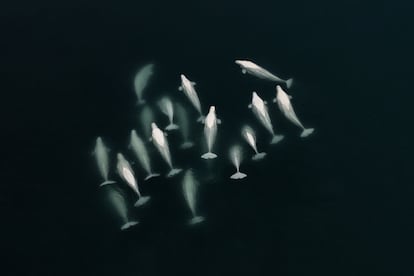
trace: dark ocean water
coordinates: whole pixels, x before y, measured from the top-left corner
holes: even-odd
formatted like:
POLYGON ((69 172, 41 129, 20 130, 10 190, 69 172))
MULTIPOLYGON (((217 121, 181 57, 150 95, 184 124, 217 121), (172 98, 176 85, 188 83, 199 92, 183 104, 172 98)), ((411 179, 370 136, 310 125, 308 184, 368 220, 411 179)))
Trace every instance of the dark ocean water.
MULTIPOLYGON (((0 239, 3 248, 1 275, 411 275, 413 215, 411 157, 411 90, 413 37, 408 5, 381 3, 373 5, 354 3, 336 4, 325 1, 304 3, 290 2, 259 3, 253 2, 218 4, 194 1, 191 5, 91 2, 85 3, 41 3, 13 4, 0 11, 3 34, 1 46, 2 57, 3 147, 0 211, 3 224, 0 239), (118 230, 119 222, 111 217, 104 203, 105 189, 97 189, 100 179, 91 153, 97 135, 105 137, 113 151, 128 152, 127 143, 130 130, 139 127, 132 82, 136 69, 148 62, 156 64, 154 78, 147 92, 149 102, 154 103, 160 92, 166 91, 176 100, 189 103, 177 89, 181 72, 194 80, 205 112, 213 103, 221 120, 217 143, 219 159, 206 163, 198 157, 204 150, 199 146, 184 155, 176 151, 177 137, 169 136, 174 160, 184 168, 194 167, 201 180, 200 211, 207 219, 205 224, 193 229, 184 226, 189 214, 181 194, 180 177, 170 180, 160 178, 141 185, 143 191, 154 198, 147 208, 130 213, 141 221, 140 226, 123 233, 118 230), (254 89, 270 103, 275 94, 272 84, 242 74, 234 59, 250 59, 284 78, 293 77, 296 82, 290 91, 295 109, 305 125, 317 129, 306 141, 299 138, 299 131, 284 120, 275 107, 271 107, 271 116, 285 140, 272 148, 266 144, 267 132, 259 130, 259 147, 268 152, 267 160, 260 163, 244 162, 241 169, 249 175, 246 180, 238 182, 228 180, 234 169, 228 160, 227 148, 236 140, 244 144, 247 159, 250 152, 238 133, 245 121, 261 129, 247 107, 254 89)), ((202 144, 202 126, 193 124, 194 134, 202 144)), ((121 183, 122 188, 133 203, 133 194, 121 183)), ((163 172, 163 161, 159 158, 154 163, 163 172)))

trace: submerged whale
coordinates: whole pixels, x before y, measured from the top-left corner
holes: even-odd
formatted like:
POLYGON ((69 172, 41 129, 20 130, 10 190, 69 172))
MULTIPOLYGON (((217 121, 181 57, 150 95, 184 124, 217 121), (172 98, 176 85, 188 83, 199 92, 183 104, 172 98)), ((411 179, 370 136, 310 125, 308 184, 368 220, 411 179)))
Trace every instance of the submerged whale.
POLYGON ((305 128, 301 122, 299 120, 296 114, 290 101, 290 98, 288 94, 278 85, 277 84, 276 91, 277 89, 277 94, 275 99, 274 100, 285 117, 294 124, 302 129, 302 132, 300 136, 303 138, 308 136, 314 132, 314 128, 305 128))
POLYGON ((108 176, 109 172, 109 158, 108 154, 109 150, 108 149, 105 145, 101 137, 97 137, 96 142, 95 148, 93 153, 94 153, 97 163, 99 171, 104 181, 100 184, 100 186, 104 186, 104 185, 116 183, 115 181, 109 180, 108 176))

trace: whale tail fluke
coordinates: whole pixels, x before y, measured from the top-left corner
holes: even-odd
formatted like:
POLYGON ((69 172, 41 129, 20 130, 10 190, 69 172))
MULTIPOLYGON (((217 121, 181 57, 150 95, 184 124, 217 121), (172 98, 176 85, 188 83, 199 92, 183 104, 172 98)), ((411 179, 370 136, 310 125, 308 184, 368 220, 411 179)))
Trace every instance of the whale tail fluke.
POLYGON ((289 88, 292 86, 293 82, 293 78, 291 78, 287 80, 286 83, 286 87, 289 88))
POLYGON ((247 175, 245 173, 239 172, 237 172, 230 176, 231 179, 242 179, 246 177, 247 175))
POLYGON ((305 128, 300 135, 301 138, 304 138, 310 135, 314 132, 314 128, 307 128, 307 129, 305 128))
POLYGON ((136 225, 140 222, 136 221, 130 221, 122 225, 120 229, 123 231, 128 229, 135 225, 136 225))
POLYGON ((170 178, 182 172, 182 169, 178 168, 175 168, 171 169, 167 175, 167 178, 170 178))
POLYGON ((134 207, 139 207, 144 205, 147 204, 150 199, 150 196, 141 196, 136 202, 134 205, 134 207))
POLYGON ((195 225, 200 223, 204 221, 205 219, 204 217, 200 216, 195 216, 191 219, 190 219, 188 223, 190 224, 188 225, 195 225))
POLYGON ((194 143, 190 141, 188 141, 184 142, 183 144, 181 144, 180 148, 183 149, 188 149, 194 146, 194 143))
POLYGON ((111 180, 107 180, 105 181, 99 185, 101 187, 107 185, 116 183, 116 182, 111 180))
POLYGON ((270 143, 271 144, 276 144, 280 142, 280 141, 284 139, 284 135, 274 135, 270 143))
POLYGON ((160 176, 160 174, 158 173, 152 173, 148 174, 145 178, 144 181, 146 181, 152 178, 160 176))
POLYGON ((201 154, 201 158, 206 159, 212 159, 217 158, 217 155, 216 154, 211 152, 208 152, 206 153, 202 155, 201 154))
POLYGON ((175 124, 172 123, 168 125, 165 127, 165 130, 170 131, 179 129, 179 126, 175 124))
POLYGON ((259 152, 261 153, 256 153, 252 158, 253 161, 257 161, 261 160, 265 158, 266 154, 265 152, 259 152))

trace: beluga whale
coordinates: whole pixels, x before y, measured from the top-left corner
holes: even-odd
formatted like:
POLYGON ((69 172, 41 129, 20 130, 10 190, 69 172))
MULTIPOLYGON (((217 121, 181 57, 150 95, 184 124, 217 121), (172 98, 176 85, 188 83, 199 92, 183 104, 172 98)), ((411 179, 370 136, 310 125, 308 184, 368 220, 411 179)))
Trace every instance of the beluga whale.
POLYGON ((150 63, 149 63, 140 68, 136 74, 134 78, 134 89, 138 100, 138 104, 141 105, 145 103, 145 101, 143 98, 143 93, 147 86, 151 77, 152 77, 154 69, 154 64, 150 63))
POLYGON ((179 127, 178 125, 174 124, 173 119, 174 121, 174 109, 173 104, 169 97, 166 97, 166 96, 160 99, 158 103, 158 104, 162 113, 163 113, 167 116, 169 120, 169 124, 165 127, 165 130, 169 131, 178 129, 179 127))
POLYGON ((200 117, 196 120, 199 122, 203 122, 204 120, 204 115, 203 117, 200 101, 198 97, 197 93, 194 87, 195 83, 196 82, 192 82, 183 74, 180 75, 181 79, 181 86, 179 86, 179 90, 184 92, 184 93, 190 101, 191 103, 197 111, 200 117))
POLYGON ((204 159, 213 159, 217 157, 217 155, 216 154, 212 152, 212 150, 215 140, 217 133, 217 119, 215 111, 215 106, 211 106, 208 114, 206 117, 204 124, 204 133, 207 144, 207 146, 208 152, 203 154, 201 157, 204 159))
POLYGON ((105 145, 101 137, 97 137, 94 151, 93 153, 95 156, 100 174, 104 181, 100 184, 100 186, 104 186, 104 185, 116 183, 115 181, 109 180, 108 176, 109 172, 109 159, 108 154, 109 150, 108 149, 105 145))
POLYGON ((178 123, 180 127, 180 130, 183 141, 181 145, 180 146, 181 149, 188 149, 194 146, 194 144, 190 139, 190 125, 188 117, 188 113, 182 105, 178 101, 176 104, 176 111, 178 123))
POLYGON ((242 149, 240 145, 235 145, 230 148, 230 159, 233 164, 236 168, 236 173, 233 174, 229 177, 232 179, 242 179, 246 177, 247 175, 244 173, 240 172, 240 164, 242 160, 242 149))
POLYGON ((135 130, 131 130, 130 140, 130 144, 129 146, 131 150, 135 153, 136 157, 147 174, 147 175, 144 180, 147 180, 151 178, 159 176, 161 174, 155 173, 153 172, 151 166, 149 155, 147 149, 146 149, 143 141, 137 134, 135 130))
POLYGON ((254 114, 260 122, 268 131, 272 136, 272 140, 271 140, 270 144, 276 144, 281 141, 284 137, 283 135, 276 135, 273 128, 267 108, 264 101, 259 97, 255 91, 253 91, 252 94, 252 101, 250 105, 249 106, 252 110, 254 114))
POLYGON ((150 200, 150 196, 142 196, 140 191, 139 190, 136 178, 132 169, 129 162, 126 160, 122 153, 118 153, 117 156, 118 164, 117 162, 117 167, 118 173, 120 176, 130 187, 138 196, 138 199, 134 205, 135 207, 139 207, 145 204, 150 200))
POLYGON ((267 80, 282 84, 285 84, 287 88, 290 88, 292 84, 293 80, 291 78, 287 80, 282 79, 271 73, 265 69, 256 64, 251 61, 247 60, 235 60, 235 63, 239 65, 242 69, 242 73, 245 74, 247 73, 254 76, 258 77, 258 78, 267 80))
POLYGON ((247 126, 242 127, 242 136, 251 147, 254 150, 255 154, 252 158, 252 160, 256 161, 261 160, 266 156, 266 153, 264 152, 259 152, 257 148, 256 139, 256 137, 253 129, 250 127, 246 125, 247 126))
POLYGON ((305 128, 296 115, 291 103, 289 95, 278 85, 276 87, 276 97, 274 100, 277 104, 283 115, 290 121, 294 124, 302 129, 302 133, 299 136, 303 138, 308 136, 314 132, 314 128, 305 128))
POLYGON ((197 182, 191 169, 190 169, 185 172, 182 182, 184 197, 193 217, 189 220, 189 225, 194 225, 200 223, 206 219, 202 216, 199 216, 197 210, 196 211, 197 195, 199 183, 197 182))
POLYGON ((121 222, 120 230, 124 231, 140 223, 136 220, 131 219, 129 215, 129 211, 123 194, 121 190, 114 188, 116 186, 111 186, 111 188, 106 190, 107 199, 109 204, 110 204, 112 212, 121 222))
POLYGON ((169 174, 168 172, 167 177, 171 177, 178 174, 182 171, 182 169, 176 168, 173 167, 171 156, 167 139, 166 138, 166 134, 161 130, 158 127, 154 122, 151 123, 152 133, 152 137, 151 139, 161 156, 168 165, 170 169, 169 174))

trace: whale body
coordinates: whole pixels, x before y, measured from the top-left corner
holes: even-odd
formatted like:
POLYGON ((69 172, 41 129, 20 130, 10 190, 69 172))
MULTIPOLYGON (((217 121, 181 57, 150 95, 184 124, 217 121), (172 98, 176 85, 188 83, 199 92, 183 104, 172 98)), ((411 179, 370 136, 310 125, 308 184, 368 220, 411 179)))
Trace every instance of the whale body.
POLYGON ((100 185, 100 186, 104 186, 104 185, 116 183, 117 182, 108 179, 109 169, 109 158, 108 153, 109 151, 105 145, 101 137, 97 137, 94 152, 98 168, 100 174, 104 180, 100 185))
POLYGON ((253 91, 252 94, 252 102, 249 106, 252 110, 254 114, 261 123, 269 132, 272 136, 271 144, 275 144, 281 141, 284 137, 283 135, 276 135, 274 131, 270 117, 268 113, 267 107, 265 106, 265 102, 261 99, 255 91, 253 91))
POLYGON ((293 80, 293 79, 284 80, 284 79, 278 77, 267 70, 252 62, 253 61, 245 60, 236 60, 235 63, 239 65, 242 69, 242 73, 245 74, 247 73, 254 76, 258 77, 258 78, 285 84, 287 88, 290 88, 292 84, 293 80))
POLYGON ((170 152, 168 142, 165 136, 166 136, 158 127, 154 122, 151 123, 152 133, 152 140, 155 146, 162 157, 166 162, 168 165, 170 169, 169 174, 168 172, 167 177, 171 177, 181 172, 182 170, 183 169, 174 168, 173 166, 170 152))
POLYGON ((199 122, 203 122, 204 118, 203 114, 202 113, 201 104, 198 96, 196 91, 194 87, 195 83, 190 81, 184 74, 180 74, 181 81, 181 85, 178 90, 185 92, 184 93, 190 101, 197 111, 200 117, 196 120, 199 122))
POLYGON ((290 121, 294 124, 302 129, 302 132, 300 136, 303 138, 308 136, 314 132, 314 128, 305 128, 298 118, 294 110, 290 100, 290 96, 278 85, 276 87, 277 94, 275 100, 274 100, 277 104, 283 115, 290 121))
POLYGON ((201 157, 204 159, 213 159, 217 157, 217 154, 216 154, 212 152, 212 148, 214 144, 217 133, 217 118, 215 112, 215 106, 211 106, 208 114, 206 117, 204 127, 204 133, 207 144, 207 146, 208 152, 203 154, 201 157))

